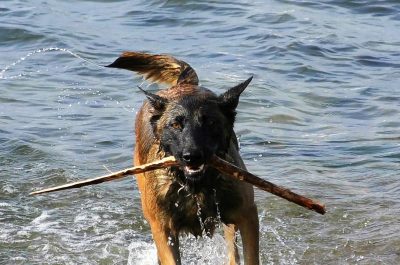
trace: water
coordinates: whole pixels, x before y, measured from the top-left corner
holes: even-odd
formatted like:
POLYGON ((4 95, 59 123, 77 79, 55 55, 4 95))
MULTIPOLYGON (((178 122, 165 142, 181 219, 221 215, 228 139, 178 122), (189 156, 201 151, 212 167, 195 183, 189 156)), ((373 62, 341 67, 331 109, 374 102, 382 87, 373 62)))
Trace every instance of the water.
MULTIPOLYGON (((400 186, 399 182, 400 156, 400 93, 398 87, 400 79, 400 3, 396 1, 313 1, 181 1, 177 0, 123 1, 49 1, 0 1, 0 264, 156 264, 156 255, 148 225, 142 217, 138 192, 133 178, 81 189, 34 197, 26 196, 33 190, 108 173, 131 165, 135 139, 133 129, 134 116, 145 96, 136 88, 143 82, 141 78, 126 71, 98 67, 111 63, 124 49, 172 54, 190 63, 196 70, 203 84, 219 93, 254 74, 253 82, 241 98, 236 126, 245 163, 251 171, 273 182, 326 203, 328 214, 321 216, 261 191, 255 191, 261 221, 261 264, 400 264, 400 186)), ((226 259, 222 236, 218 235, 212 239, 196 240, 188 236, 182 239, 183 260, 185 264, 222 264, 226 259)))

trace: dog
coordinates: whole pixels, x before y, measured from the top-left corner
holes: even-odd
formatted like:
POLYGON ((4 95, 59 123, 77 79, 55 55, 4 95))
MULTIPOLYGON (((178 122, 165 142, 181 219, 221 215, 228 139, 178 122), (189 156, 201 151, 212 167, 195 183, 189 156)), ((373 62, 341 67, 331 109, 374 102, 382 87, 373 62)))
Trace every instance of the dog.
POLYGON ((181 264, 179 245, 179 233, 190 233, 197 237, 205 235, 212 236, 217 225, 222 223, 228 251, 229 264, 239 264, 239 255, 236 243, 238 229, 242 240, 244 265, 259 265, 259 223, 257 209, 254 200, 253 186, 242 181, 231 179, 207 165, 214 154, 244 169, 245 166, 239 154, 237 138, 233 129, 239 97, 251 81, 252 77, 219 95, 206 88, 199 86, 199 79, 194 69, 188 64, 169 55, 134 52, 125 52, 107 67, 126 69, 137 72, 150 81, 168 84, 169 88, 153 93, 142 90, 147 98, 137 115, 135 124, 136 142, 134 156, 134 165, 140 165, 172 155, 178 160, 179 166, 151 171, 136 175, 144 216, 148 221, 157 250, 159 264, 166 265, 181 264))

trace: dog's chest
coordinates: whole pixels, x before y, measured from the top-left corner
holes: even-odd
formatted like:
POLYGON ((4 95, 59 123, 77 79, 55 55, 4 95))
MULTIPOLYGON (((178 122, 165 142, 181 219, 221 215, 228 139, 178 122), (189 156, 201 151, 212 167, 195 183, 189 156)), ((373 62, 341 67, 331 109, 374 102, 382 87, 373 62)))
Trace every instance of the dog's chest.
POLYGON ((193 194, 176 181, 171 181, 168 188, 168 192, 162 197, 158 198, 158 202, 163 210, 165 218, 172 231, 177 233, 182 232, 191 233, 196 236, 200 236, 204 234, 212 235, 216 225, 220 223, 231 223, 231 217, 237 209, 242 203, 242 199, 240 195, 236 190, 234 182, 219 178, 218 180, 208 183, 197 192, 193 194))

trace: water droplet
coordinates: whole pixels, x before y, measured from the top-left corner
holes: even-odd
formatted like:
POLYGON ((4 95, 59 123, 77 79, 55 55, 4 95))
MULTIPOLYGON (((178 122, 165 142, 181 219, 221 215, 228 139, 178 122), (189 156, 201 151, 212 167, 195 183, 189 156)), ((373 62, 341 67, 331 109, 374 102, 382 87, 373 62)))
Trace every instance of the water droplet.
POLYGON ((201 211, 200 198, 199 200, 198 196, 194 196, 196 200, 197 208, 197 215, 200 223, 201 231, 203 232, 205 228, 204 225, 204 223, 201 216, 201 211))
MULTIPOLYGON (((77 54, 69 50, 64 48, 52 47, 47 47, 49 48, 44 48, 38 49, 32 52, 30 52, 24 56, 20 58, 14 62, 8 65, 3 69, 0 72, 0 79, 13 79, 15 78, 24 76, 23 74, 19 74, 14 76, 5 77, 4 74, 13 67, 20 63, 25 61, 27 58, 40 53, 57 51, 58 52, 64 52, 69 54, 85 62, 103 69, 103 66, 84 58, 77 54)), ((41 70, 37 70, 38 73, 41 70)))
POLYGON ((173 240, 171 236, 170 237, 169 235, 167 244, 171 246, 173 246, 174 245, 173 240))
POLYGON ((216 189, 213 189, 214 193, 214 197, 217 213, 217 219, 216 221, 218 222, 218 226, 221 222, 221 213, 219 207, 219 203, 217 197, 216 189))

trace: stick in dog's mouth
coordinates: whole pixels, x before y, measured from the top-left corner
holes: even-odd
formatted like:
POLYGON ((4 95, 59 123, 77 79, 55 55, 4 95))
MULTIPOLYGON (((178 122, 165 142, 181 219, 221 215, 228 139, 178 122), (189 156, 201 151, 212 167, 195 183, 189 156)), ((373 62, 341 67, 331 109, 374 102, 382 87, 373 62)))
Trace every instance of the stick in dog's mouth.
MULTIPOLYGON (((249 183, 259 188, 304 207, 317 212, 324 215, 326 211, 324 205, 316 201, 297 194, 285 188, 276 185, 263 179, 258 177, 243 169, 239 168, 232 164, 217 156, 214 156, 210 161, 209 165, 213 167, 225 175, 232 178, 249 183)), ((30 195, 34 195, 56 191, 82 187, 118 179, 122 178, 129 175, 137 174, 149 171, 172 166, 177 166, 178 164, 177 160, 172 156, 171 156, 150 163, 130 168, 106 175, 90 179, 67 184, 30 193, 30 195)), ((206 167, 205 163, 195 167, 193 166, 184 166, 184 170, 188 172, 191 175, 201 173, 206 167)))

